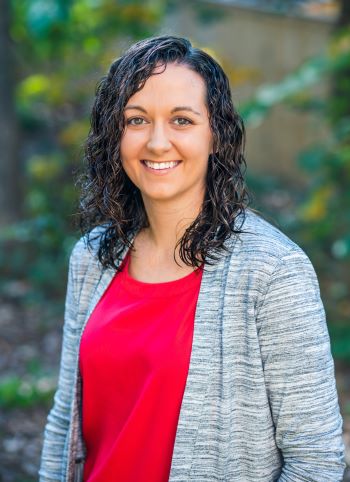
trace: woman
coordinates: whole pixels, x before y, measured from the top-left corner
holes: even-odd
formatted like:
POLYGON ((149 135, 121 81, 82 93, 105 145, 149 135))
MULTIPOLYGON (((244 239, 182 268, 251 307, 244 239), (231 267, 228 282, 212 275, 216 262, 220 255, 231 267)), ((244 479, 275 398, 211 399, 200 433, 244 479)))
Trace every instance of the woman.
POLYGON ((306 254, 285 235, 247 208, 247 197, 242 176, 244 136, 243 123, 232 104, 228 80, 220 66, 208 54, 192 47, 188 40, 168 35, 137 42, 111 65, 109 72, 98 86, 86 148, 87 176, 83 184, 82 213, 83 236, 74 248, 70 258, 61 366, 57 394, 47 422, 40 473, 40 481, 168 481, 282 481, 341 481, 344 469, 342 430, 328 333, 315 272, 306 254))

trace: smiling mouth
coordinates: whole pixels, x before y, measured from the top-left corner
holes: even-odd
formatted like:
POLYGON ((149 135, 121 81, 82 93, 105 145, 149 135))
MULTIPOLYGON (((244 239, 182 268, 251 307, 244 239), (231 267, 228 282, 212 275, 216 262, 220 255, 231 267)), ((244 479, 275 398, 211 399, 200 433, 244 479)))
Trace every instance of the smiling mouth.
POLYGON ((147 167, 154 170, 164 170, 171 169, 177 166, 181 162, 180 160, 174 161, 158 162, 154 162, 146 160, 142 160, 141 162, 147 167))

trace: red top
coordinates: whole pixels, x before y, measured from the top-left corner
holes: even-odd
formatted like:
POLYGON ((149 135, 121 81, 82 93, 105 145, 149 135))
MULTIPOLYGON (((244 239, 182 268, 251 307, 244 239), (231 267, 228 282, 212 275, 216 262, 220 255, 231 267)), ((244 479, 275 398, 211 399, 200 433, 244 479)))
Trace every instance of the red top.
POLYGON ((87 457, 84 469, 84 482, 104 482, 115 480, 126 482, 168 482, 178 420, 188 372, 192 343, 195 312, 203 270, 201 268, 178 280, 161 283, 146 283, 131 278, 128 273, 129 252, 123 262, 124 270, 115 276, 91 315, 84 331, 80 347, 80 368, 83 381, 82 396, 82 421, 83 435, 87 450, 87 457))

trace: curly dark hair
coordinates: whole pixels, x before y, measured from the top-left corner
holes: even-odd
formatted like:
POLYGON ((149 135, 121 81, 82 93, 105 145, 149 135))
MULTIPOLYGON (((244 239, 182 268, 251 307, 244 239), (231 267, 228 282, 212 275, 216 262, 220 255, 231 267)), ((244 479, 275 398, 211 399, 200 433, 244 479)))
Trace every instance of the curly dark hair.
POLYGON ((111 267, 117 270, 125 247, 133 248, 132 237, 138 230, 149 226, 148 220, 140 191, 127 176, 121 164, 120 153, 121 138, 125 127, 124 109, 130 97, 142 88, 157 66, 165 66, 169 63, 183 64, 200 75, 206 84, 206 101, 213 138, 213 154, 209 155, 206 182, 206 190, 200 213, 177 243, 181 260, 188 266, 198 267, 203 263, 212 264, 219 259, 221 250, 228 250, 224 243, 232 234, 237 235, 241 232, 249 197, 243 177, 246 167, 244 156, 245 132, 243 121, 232 103, 229 81, 222 68, 209 54, 192 46, 189 40, 180 37, 164 35, 141 40, 134 44, 112 63, 108 72, 97 85, 96 96, 91 115, 91 128, 85 144, 85 170, 79 180, 82 189, 79 218, 81 232, 86 236, 88 245, 91 246, 90 234, 93 228, 99 225, 105 225, 99 240, 98 259, 104 268, 111 267))

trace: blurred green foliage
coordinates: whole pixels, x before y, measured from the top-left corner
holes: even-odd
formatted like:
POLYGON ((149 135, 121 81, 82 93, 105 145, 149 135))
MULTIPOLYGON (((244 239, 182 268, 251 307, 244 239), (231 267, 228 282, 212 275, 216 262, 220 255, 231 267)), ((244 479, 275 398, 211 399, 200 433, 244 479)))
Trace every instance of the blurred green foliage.
MULTIPOLYGON (((341 31, 334 35, 324 55, 310 60, 278 84, 260 87, 252 100, 245 105, 242 111, 247 122, 253 125, 262 122, 266 115, 273 106, 283 103, 295 109, 313 113, 319 123, 328 133, 324 140, 300 152, 297 161, 306 174, 309 181, 306 188, 293 196, 297 200, 294 213, 289 213, 285 219, 280 212, 281 225, 288 226, 288 233, 304 248, 311 258, 321 282, 322 294, 327 312, 334 356, 350 360, 350 186, 350 28, 341 31), (314 87, 321 83, 327 84, 328 95, 317 94, 314 87)), ((268 178, 259 182, 253 179, 258 192, 276 188, 272 180, 268 178)))
POLYGON ((31 377, 21 378, 16 375, 11 375, 0 379, 0 408, 5 409, 11 409, 19 407, 26 408, 40 404, 48 405, 51 404, 53 395, 56 389, 57 382, 56 377, 31 377))

